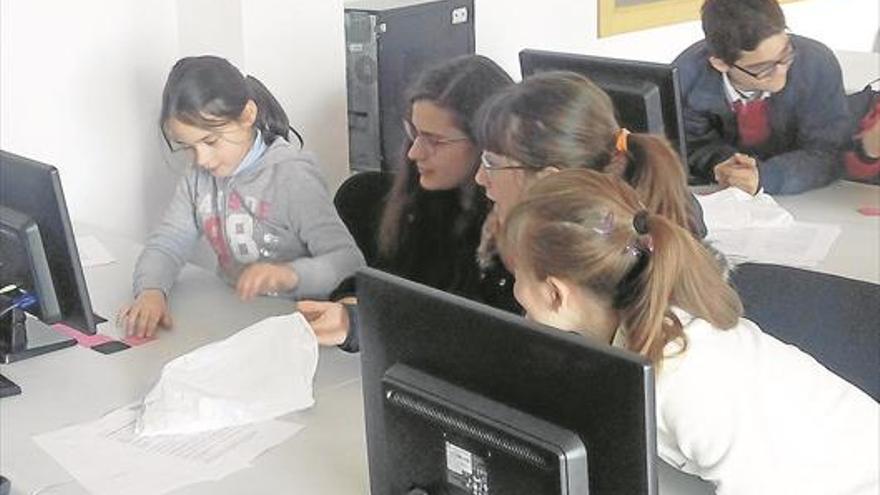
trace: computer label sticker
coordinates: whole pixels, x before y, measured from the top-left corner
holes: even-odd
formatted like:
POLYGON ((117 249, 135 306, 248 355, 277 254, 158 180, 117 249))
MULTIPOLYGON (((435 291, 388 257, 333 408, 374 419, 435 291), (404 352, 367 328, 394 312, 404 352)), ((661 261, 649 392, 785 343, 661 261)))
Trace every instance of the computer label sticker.
POLYGON ((463 474, 470 475, 473 469, 472 464, 473 455, 469 452, 449 442, 446 442, 446 453, 447 469, 455 474, 461 475, 463 474))
POLYGON ((484 459, 458 446, 447 441, 446 443, 447 482, 459 488, 472 495, 488 495, 488 474, 486 468, 486 463, 484 459))

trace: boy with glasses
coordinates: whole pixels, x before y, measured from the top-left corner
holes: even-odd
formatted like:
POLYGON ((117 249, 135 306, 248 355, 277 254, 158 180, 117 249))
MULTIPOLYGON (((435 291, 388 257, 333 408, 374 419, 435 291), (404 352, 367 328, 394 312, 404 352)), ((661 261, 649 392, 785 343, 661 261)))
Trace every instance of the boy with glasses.
POLYGON ((839 64, 831 51, 819 42, 787 33, 784 15, 776 0, 705 0, 702 9, 702 26, 706 38, 685 50, 675 61, 680 71, 689 168, 699 178, 742 189, 754 195, 762 188, 769 193, 791 194, 826 185, 839 176, 842 169, 842 150, 847 146, 851 129, 839 64))

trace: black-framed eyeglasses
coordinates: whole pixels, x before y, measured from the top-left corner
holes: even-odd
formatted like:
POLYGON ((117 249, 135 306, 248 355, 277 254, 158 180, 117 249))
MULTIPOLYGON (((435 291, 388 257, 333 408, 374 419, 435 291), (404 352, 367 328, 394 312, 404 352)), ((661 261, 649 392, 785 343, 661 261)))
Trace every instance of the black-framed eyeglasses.
POLYGON ((488 171, 524 169, 523 170, 533 169, 534 168, 522 165, 506 165, 501 162, 501 157, 486 151, 483 151, 481 155, 481 166, 488 171))
POLYGON ((466 136, 454 136, 446 137, 429 134, 426 134, 417 129, 413 123, 407 119, 402 119, 403 125, 405 133, 410 140, 414 143, 418 140, 430 151, 432 152, 437 148, 444 145, 471 140, 466 136))
POLYGON ((766 79, 775 74, 780 67, 789 67, 793 62, 796 55, 796 50, 794 45, 789 38, 785 55, 778 60, 765 63, 751 69, 747 69, 735 63, 731 65, 744 73, 758 80, 766 79))

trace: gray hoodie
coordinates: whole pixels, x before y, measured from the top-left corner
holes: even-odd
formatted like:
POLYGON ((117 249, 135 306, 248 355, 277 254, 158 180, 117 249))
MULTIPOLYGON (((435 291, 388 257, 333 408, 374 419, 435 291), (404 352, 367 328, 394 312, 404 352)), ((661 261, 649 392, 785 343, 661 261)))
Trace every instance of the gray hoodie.
POLYGON ((243 269, 254 262, 289 263, 299 278, 298 286, 285 296, 296 298, 325 298, 338 283, 364 265, 364 259, 336 212, 313 155, 299 150, 283 139, 276 139, 253 163, 231 177, 217 178, 196 166, 181 181, 160 225, 149 236, 135 268, 133 286, 135 296, 145 289, 159 289, 168 294, 178 274, 202 235, 206 236, 218 258, 218 273, 229 285, 234 285, 243 269))

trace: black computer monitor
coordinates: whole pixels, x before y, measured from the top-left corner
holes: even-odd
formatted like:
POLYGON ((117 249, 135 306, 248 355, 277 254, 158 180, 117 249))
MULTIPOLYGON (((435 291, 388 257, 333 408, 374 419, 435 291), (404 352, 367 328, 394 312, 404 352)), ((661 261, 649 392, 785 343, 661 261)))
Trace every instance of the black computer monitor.
MULTIPOLYGON (((0 204, 0 283, 3 287, 15 286, 37 296, 27 308, 37 314, 45 321, 57 321, 61 315, 57 297, 39 227, 33 218, 0 204)), ((0 296, 11 300, 21 291, 13 291, 0 296)))
POLYGON ((527 321, 520 317, 369 268, 357 274, 363 387, 371 492, 375 494, 401 494, 608 495, 657 493, 653 372, 649 361, 631 353, 527 321))
MULTIPOLYGON (((39 302, 38 315, 45 325, 61 322, 86 334, 96 334, 97 317, 93 313, 65 201, 58 170, 52 166, 0 150, 0 230, 5 245, 3 263, 0 267, 0 285, 14 284, 36 295, 39 302), (46 269, 50 275, 51 283, 46 283, 46 269), (30 269, 21 269, 26 264, 30 269)), ((41 341, 35 336, 28 336, 28 344, 33 348, 41 341)), ((29 349, 23 356, 35 355, 37 349, 29 349)))
POLYGON ((519 53, 522 74, 524 78, 536 73, 557 70, 576 72, 589 78, 609 94, 614 104, 619 123, 632 131, 665 135, 685 164, 687 156, 681 104, 680 88, 677 69, 674 65, 585 55, 525 49, 519 53))

